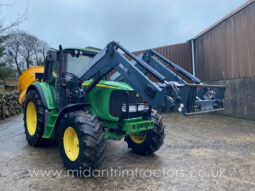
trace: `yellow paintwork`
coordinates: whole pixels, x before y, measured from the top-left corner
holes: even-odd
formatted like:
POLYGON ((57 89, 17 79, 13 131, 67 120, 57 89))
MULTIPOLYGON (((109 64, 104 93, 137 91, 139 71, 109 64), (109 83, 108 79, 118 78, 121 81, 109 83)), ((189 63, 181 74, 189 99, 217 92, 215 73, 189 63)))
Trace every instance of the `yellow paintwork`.
POLYGON ((74 128, 70 127, 69 127, 65 130, 63 140, 64 148, 66 155, 69 159, 69 160, 74 161, 78 158, 79 154, 79 139, 77 134, 74 128))
POLYGON ((130 135, 131 140, 135 143, 138 144, 140 144, 144 142, 146 138, 146 134, 142 135, 139 135, 141 136, 135 135, 130 135))
POLYGON ((35 106, 33 102, 32 101, 28 103, 26 111, 26 119, 27 129, 30 136, 33 136, 35 134, 37 125, 37 115, 35 106))
POLYGON ((35 74, 36 73, 43 73, 44 71, 44 66, 34 66, 36 67, 32 67, 23 72, 19 79, 18 84, 18 88, 21 94, 20 94, 19 98, 19 102, 20 104, 24 103, 26 96, 26 91, 29 86, 34 82, 36 81, 35 74))
MULTIPOLYGON (((111 86, 102 84, 98 84, 95 86, 100 87, 102 87, 116 89, 120 89, 117 87, 111 86)), ((88 82, 84 82, 83 85, 86 86, 90 85, 90 83, 88 82)))

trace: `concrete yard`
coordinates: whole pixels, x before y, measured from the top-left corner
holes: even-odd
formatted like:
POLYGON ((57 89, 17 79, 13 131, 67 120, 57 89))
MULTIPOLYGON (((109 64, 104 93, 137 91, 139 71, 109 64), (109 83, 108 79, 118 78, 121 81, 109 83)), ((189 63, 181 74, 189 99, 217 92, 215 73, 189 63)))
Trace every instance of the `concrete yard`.
POLYGON ((211 114, 187 117, 182 116, 181 114, 173 113, 174 114, 163 115, 163 121, 166 126, 166 134, 165 143, 158 152, 151 156, 139 156, 133 153, 127 148, 127 144, 123 141, 116 142, 112 141, 107 141, 106 158, 93 178, 81 178, 73 177, 67 172, 62 163, 57 146, 33 148, 27 144, 24 133, 23 126, 23 114, 0 122, 0 190, 110 190, 185 190, 189 191, 202 190, 255 190, 255 122, 217 115, 211 114))

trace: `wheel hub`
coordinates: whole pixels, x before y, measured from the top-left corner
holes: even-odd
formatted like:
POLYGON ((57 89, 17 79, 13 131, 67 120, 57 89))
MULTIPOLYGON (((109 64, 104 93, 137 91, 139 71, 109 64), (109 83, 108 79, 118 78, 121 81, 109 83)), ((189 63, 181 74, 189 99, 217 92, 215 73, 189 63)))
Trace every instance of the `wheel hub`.
POLYGON ((65 130, 63 139, 64 147, 64 148, 66 155, 71 161, 75 161, 78 157, 79 153, 79 141, 78 136, 74 128, 70 127, 69 127, 65 130))
POLYGON ((26 118, 27 128, 29 135, 33 136, 35 134, 37 125, 37 115, 35 106, 33 102, 32 101, 28 103, 26 113, 26 118))
POLYGON ((131 140, 137 144, 140 144, 144 142, 146 138, 146 134, 142 135, 130 135, 131 140))

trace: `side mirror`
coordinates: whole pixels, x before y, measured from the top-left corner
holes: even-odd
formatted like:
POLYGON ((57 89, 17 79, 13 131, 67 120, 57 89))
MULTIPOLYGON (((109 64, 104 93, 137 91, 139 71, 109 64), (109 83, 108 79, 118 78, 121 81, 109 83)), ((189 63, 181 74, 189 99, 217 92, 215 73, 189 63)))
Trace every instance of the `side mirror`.
POLYGON ((47 53, 46 61, 47 59, 47 61, 51 61, 52 62, 57 61, 57 51, 53 50, 49 50, 47 53))

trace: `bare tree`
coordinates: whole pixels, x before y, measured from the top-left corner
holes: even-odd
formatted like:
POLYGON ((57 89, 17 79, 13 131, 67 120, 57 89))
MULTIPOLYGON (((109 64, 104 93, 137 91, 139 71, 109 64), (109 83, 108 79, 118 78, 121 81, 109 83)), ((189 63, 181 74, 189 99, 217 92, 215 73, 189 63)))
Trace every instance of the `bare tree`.
POLYGON ((49 48, 48 44, 34 36, 22 31, 13 31, 8 34, 8 36, 9 36, 6 44, 7 54, 7 55, 17 70, 17 71, 20 75, 24 69, 24 63, 27 69, 34 65, 43 65, 46 54, 46 53, 49 48))
POLYGON ((38 40, 36 43, 36 46, 35 46, 33 51, 35 56, 36 65, 38 65, 39 66, 44 64, 46 56, 46 54, 49 49, 49 45, 43 41, 42 40, 38 40))
POLYGON ((3 44, 8 37, 6 36, 0 36, 0 79, 3 80, 4 84, 6 84, 6 78, 7 78, 11 75, 13 71, 11 67, 7 65, 8 61, 6 58, 6 54, 5 47, 4 48, 3 44))
MULTIPOLYGON (((11 35, 13 44, 8 43, 9 47, 9 50, 6 50, 7 40, 10 42, 9 39, 10 35, 8 34, 9 35, 5 34, 12 28, 18 25, 25 20, 26 20, 28 11, 28 7, 27 7, 23 14, 19 17, 12 23, 8 25, 3 26, 3 18, 0 18, 0 79, 2 79, 5 83, 5 79, 10 76, 13 72, 13 63, 15 63, 18 73, 22 72, 20 67, 18 58, 19 58, 18 54, 20 49, 20 42, 16 39, 19 37, 15 35, 11 35)), ((10 6, 13 4, 6 3, 2 3, 1 0, 0 1, 0 7, 5 6, 10 6)))
POLYGON ((20 33, 21 37, 21 43, 22 47, 20 53, 21 56, 25 62, 27 67, 27 69, 31 67, 34 63, 34 51, 36 47, 38 40, 35 36, 29 34, 24 32, 22 32, 20 33))
POLYGON ((13 73, 13 69, 9 66, 6 65, 6 63, 0 63, 0 79, 3 80, 4 84, 6 84, 6 78, 8 78, 13 73))
POLYGON ((15 32, 12 32, 8 35, 9 37, 6 44, 5 44, 7 51, 7 56, 10 60, 10 62, 13 62, 15 64, 17 71, 20 75, 22 74, 21 63, 20 55, 21 47, 21 35, 19 33, 15 32))
MULTIPOLYGON (((8 25, 4 26, 3 25, 3 18, 1 18, 0 23, 0 35, 1 35, 10 29, 12 29, 14 27, 18 26, 18 25, 26 20, 28 15, 28 5, 27 7, 24 11, 22 15, 18 17, 15 21, 8 25)), ((0 1, 0 6, 12 6, 12 4, 6 3, 1 3, 0 1)))

